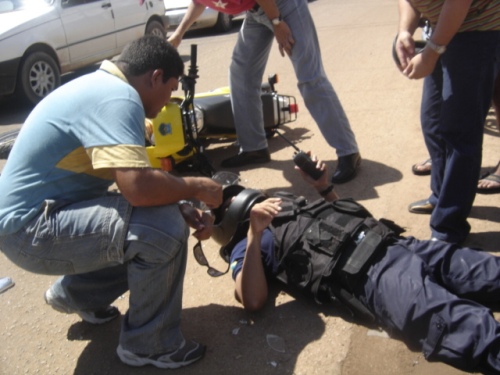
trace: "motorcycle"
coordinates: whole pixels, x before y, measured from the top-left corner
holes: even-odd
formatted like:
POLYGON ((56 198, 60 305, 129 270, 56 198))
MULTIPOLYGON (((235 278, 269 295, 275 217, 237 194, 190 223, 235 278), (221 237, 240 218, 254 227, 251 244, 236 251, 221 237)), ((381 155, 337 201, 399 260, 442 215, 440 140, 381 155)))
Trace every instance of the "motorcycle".
MULTIPOLYGON (((148 156, 153 167, 169 171, 186 168, 193 169, 207 176, 213 176, 215 170, 205 153, 205 145, 212 139, 236 139, 236 132, 232 112, 229 87, 223 87, 205 93, 195 94, 195 85, 198 78, 197 53, 197 45, 193 44, 191 48, 190 66, 187 74, 181 78, 181 83, 184 93, 184 97, 173 97, 156 118, 149 121, 146 127, 148 156)), ((272 137, 281 125, 297 120, 298 107, 294 96, 278 94, 275 87, 278 82, 278 75, 270 75, 267 82, 261 84, 261 98, 263 107, 264 127, 268 137, 272 137)))
MULTIPOLYGON (((236 132, 232 112, 229 87, 223 87, 207 92, 196 94, 195 90, 196 82, 198 78, 197 53, 197 44, 192 44, 191 48, 190 65, 187 74, 181 78, 181 85, 184 96, 172 97, 170 101, 154 119, 147 119, 145 124, 146 130, 145 135, 146 149, 152 167, 168 171, 180 171, 193 170, 212 178, 216 171, 205 152, 205 146, 213 139, 231 140, 236 138, 236 132)), ((282 125, 297 120, 298 107, 294 96, 278 94, 276 87, 279 77, 275 74, 268 77, 268 81, 261 84, 261 96, 263 108, 265 132, 269 138, 278 132, 278 128, 282 125)), ((18 131, 11 131, 0 136, 0 158, 7 158, 17 135, 18 131)))

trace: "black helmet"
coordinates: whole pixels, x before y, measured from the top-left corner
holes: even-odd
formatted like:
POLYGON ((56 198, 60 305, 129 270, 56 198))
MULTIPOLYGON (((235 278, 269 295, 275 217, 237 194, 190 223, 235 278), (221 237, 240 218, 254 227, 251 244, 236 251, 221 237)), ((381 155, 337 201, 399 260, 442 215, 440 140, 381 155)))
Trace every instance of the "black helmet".
POLYGON ((212 238, 221 246, 220 253, 223 258, 227 261, 229 260, 230 251, 237 241, 243 238, 248 227, 246 220, 248 217, 252 206, 266 199, 265 195, 261 191, 252 189, 247 189, 240 185, 230 185, 223 189, 223 203, 218 209, 214 210, 215 220, 212 234, 212 238), (234 200, 230 201, 233 196, 234 200))

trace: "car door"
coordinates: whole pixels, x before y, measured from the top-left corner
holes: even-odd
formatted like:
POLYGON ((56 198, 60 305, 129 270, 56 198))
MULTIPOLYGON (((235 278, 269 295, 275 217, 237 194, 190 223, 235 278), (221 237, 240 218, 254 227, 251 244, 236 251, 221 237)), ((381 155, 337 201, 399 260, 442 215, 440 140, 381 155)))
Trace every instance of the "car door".
POLYGON ((113 55, 116 51, 116 41, 114 19, 110 0, 58 0, 62 2, 60 10, 62 23, 65 31, 70 55, 71 65, 71 69, 75 69, 81 66, 107 58, 113 55))
POLYGON ((149 7, 153 6, 157 1, 153 1, 145 2, 137 0, 111 0, 113 7, 113 11, 115 19, 115 23, 117 43, 117 47, 121 50, 127 43, 140 37, 145 33, 146 24, 150 12, 149 7))

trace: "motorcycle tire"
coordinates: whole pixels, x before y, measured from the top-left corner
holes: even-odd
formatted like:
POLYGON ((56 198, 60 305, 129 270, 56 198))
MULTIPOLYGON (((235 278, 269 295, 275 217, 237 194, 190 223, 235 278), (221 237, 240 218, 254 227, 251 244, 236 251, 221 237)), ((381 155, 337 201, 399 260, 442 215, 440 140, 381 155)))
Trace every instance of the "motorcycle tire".
POLYGON ((17 137, 18 136, 19 130, 11 130, 13 131, 8 131, 0 135, 0 159, 7 159, 9 155, 15 141, 17 137))

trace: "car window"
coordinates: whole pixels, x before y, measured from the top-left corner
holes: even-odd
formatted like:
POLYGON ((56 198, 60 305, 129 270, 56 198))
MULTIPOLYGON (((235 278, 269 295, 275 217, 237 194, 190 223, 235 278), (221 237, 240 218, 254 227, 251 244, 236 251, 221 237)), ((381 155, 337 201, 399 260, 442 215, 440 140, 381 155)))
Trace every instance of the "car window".
POLYGON ((102 1, 100 0, 62 0, 62 2, 61 4, 63 8, 67 8, 81 5, 95 2, 102 1))
POLYGON ((5 13, 13 11, 28 9, 33 9, 34 7, 47 6, 53 3, 55 0, 0 0, 0 13, 5 13))

